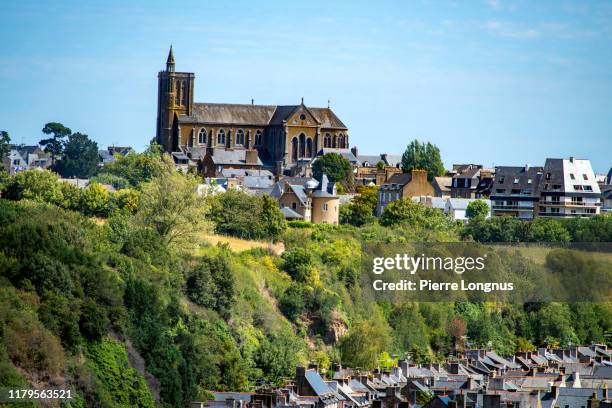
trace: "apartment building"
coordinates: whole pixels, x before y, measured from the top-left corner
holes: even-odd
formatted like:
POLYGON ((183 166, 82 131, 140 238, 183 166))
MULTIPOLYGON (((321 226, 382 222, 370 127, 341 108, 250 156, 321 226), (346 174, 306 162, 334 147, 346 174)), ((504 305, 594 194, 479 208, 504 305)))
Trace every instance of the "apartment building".
POLYGON ((522 167, 512 166, 499 166, 495 168, 495 172, 496 176, 492 186, 490 199, 492 204, 492 215, 497 216, 510 216, 526 220, 532 220, 538 213, 539 192, 538 188, 544 169, 541 167, 530 167, 526 165, 522 167))
POLYGON ((539 185, 539 216, 558 217, 588 217, 600 214, 601 206, 601 192, 589 160, 578 159, 571 157, 567 159, 547 159, 539 185))

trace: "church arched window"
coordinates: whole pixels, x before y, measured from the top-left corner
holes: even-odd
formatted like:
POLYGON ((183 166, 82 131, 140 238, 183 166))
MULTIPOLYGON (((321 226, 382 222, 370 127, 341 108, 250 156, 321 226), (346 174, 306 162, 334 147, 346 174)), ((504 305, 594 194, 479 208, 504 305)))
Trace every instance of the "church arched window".
POLYGON ((324 138, 324 146, 325 148, 329 148, 332 147, 331 136, 329 133, 327 133, 324 138))
POLYGON ((291 144, 292 149, 292 157, 293 161, 297 161, 298 155, 298 138, 293 136, 291 144))
POLYGON ((187 97, 186 86, 185 81, 181 81, 181 93, 180 91, 181 99, 181 105, 187 105, 187 97))
POLYGON ((218 133, 217 134, 217 144, 224 145, 226 141, 225 132, 223 129, 219 129, 218 133))
POLYGON ((313 157, 313 142, 311 138, 308 138, 306 144, 306 157, 310 157, 309 158, 313 157))
POLYGON ((244 145, 245 143, 245 135, 243 130, 241 129, 239 129, 236 134, 236 144, 239 145, 244 145))
POLYGON ((199 131, 198 138, 198 143, 201 144, 206 144, 207 138, 207 134, 205 129, 203 128, 202 127, 199 131))
POLYGON ((306 138, 304 133, 301 133, 299 136, 299 157, 305 157, 305 148, 306 138))
POLYGON ((180 105, 181 98, 180 97, 180 89, 181 91, 180 81, 177 80, 176 82, 175 91, 175 105, 180 105))
POLYGON ((255 134, 255 145, 257 146, 261 146, 262 144, 262 132, 261 130, 257 130, 255 134))

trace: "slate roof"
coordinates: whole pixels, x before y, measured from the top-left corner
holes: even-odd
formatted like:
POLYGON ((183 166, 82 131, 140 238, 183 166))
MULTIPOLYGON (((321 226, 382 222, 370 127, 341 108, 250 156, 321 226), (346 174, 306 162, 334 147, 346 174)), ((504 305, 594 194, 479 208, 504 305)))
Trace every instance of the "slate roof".
POLYGON ((389 180, 383 184, 382 184, 380 188, 384 190, 391 189, 393 184, 397 184, 398 186, 402 187, 409 183, 412 179, 412 173, 395 173, 397 174, 393 174, 389 180))
MULTIPOLYGON (((260 126, 275 125, 280 125, 285 120, 302 105, 266 105, 244 104, 210 103, 193 103, 192 115, 180 115, 178 120, 182 123, 206 124, 219 125, 219 124, 260 126)), ((305 107, 323 128, 346 130, 347 128, 344 123, 340 120, 330 108, 305 107)))
POLYGON ((543 168, 539 167, 508 166, 499 166, 495 168, 495 179, 492 186, 491 196, 501 196, 510 195, 512 189, 520 189, 522 191, 527 190, 531 190, 530 196, 537 196, 538 188, 542 176, 543 168), (504 192, 496 192, 499 190, 504 190, 504 192), (514 183, 515 179, 519 182, 514 183))
MULTIPOLYGON (((236 149, 214 148, 212 152, 212 159, 215 164, 222 165, 228 165, 235 164, 246 165, 246 150, 240 149, 236 149)), ((262 166, 263 164, 258 156, 256 165, 262 166)))
POLYGON ((323 148, 318 152, 317 156, 321 156, 326 154, 333 153, 338 154, 342 156, 348 160, 352 164, 359 164, 359 162, 350 149, 330 148, 323 148))
POLYGON ((568 408, 582 408, 587 406, 587 401, 596 391, 598 398, 602 398, 603 393, 601 389, 598 390, 586 388, 569 388, 563 387, 559 389, 559 395, 555 402, 555 400, 553 395, 549 393, 542 399, 542 407, 544 408, 551 407, 556 406, 568 408))
POLYGON ((286 219, 303 219, 303 216, 288 207, 284 207, 280 209, 286 219))

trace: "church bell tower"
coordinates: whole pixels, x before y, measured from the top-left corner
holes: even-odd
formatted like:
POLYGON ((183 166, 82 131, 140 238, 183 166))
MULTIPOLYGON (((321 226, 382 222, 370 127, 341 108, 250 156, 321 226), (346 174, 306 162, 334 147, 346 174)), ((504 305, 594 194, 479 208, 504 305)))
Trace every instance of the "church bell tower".
POLYGON ((180 134, 180 129, 177 118, 182 115, 191 115, 193 108, 193 92, 195 76, 194 73, 176 72, 175 67, 175 61, 171 45, 166 64, 166 69, 158 73, 158 96, 156 140, 167 152, 177 151, 181 145, 180 134))

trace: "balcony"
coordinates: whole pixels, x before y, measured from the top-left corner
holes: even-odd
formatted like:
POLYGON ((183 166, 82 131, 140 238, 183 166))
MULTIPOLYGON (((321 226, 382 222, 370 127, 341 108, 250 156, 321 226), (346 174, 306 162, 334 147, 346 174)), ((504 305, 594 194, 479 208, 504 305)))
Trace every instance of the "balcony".
POLYGON ((540 206, 553 207, 597 207, 602 204, 598 202, 589 202, 569 201, 540 201, 540 206))

